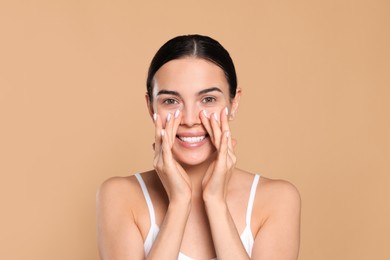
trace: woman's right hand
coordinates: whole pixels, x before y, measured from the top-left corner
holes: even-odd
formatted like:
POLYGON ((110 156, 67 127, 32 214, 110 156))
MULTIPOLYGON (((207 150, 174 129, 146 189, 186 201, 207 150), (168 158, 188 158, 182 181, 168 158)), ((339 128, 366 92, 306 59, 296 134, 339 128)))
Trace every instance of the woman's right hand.
POLYGON ((153 165, 161 181, 168 196, 170 203, 175 202, 189 202, 191 199, 191 183, 187 174, 177 161, 173 157, 172 152, 172 148, 175 141, 177 129, 181 121, 181 114, 179 109, 173 114, 169 113, 165 120, 165 128, 163 128, 162 120, 161 116, 155 113, 154 115, 155 129, 154 160, 153 165))

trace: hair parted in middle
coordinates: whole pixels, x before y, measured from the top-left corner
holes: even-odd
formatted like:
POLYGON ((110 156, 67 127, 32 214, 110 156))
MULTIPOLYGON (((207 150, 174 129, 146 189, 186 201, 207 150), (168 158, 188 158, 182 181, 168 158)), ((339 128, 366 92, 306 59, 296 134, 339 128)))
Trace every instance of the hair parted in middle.
POLYGON ((229 95, 231 99, 235 98, 237 86, 237 78, 234 64, 227 50, 217 41, 210 37, 196 34, 184 35, 173 38, 164 44, 156 53, 152 60, 148 71, 147 80, 147 93, 151 102, 152 99, 154 75, 164 64, 172 60, 188 57, 192 57, 204 59, 213 63, 220 67, 224 72, 227 81, 229 85, 229 95))

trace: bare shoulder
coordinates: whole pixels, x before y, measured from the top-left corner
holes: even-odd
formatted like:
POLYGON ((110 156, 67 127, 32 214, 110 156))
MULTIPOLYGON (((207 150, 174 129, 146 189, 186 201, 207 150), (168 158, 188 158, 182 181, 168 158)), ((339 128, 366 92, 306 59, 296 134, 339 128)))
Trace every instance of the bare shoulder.
POLYGON ((258 216, 260 221, 258 223, 261 228, 266 222, 271 223, 277 221, 287 222, 292 226, 299 226, 299 222, 301 209, 301 198, 298 189, 291 183, 285 180, 273 179, 261 177, 257 190, 256 200, 255 201, 256 205, 254 209, 254 215, 258 216))
POLYGON ((272 179, 264 177, 261 177, 260 183, 258 190, 259 193, 264 195, 267 200, 272 200, 272 202, 281 202, 300 203, 301 197, 300 199, 300 194, 297 188, 291 183, 285 180, 276 179, 272 179))
POLYGON ((125 200, 123 199, 130 198, 132 194, 136 194, 137 187, 138 185, 135 176, 129 176, 125 177, 112 177, 106 180, 102 183, 98 189, 97 194, 97 200, 107 199, 110 200, 115 198, 125 200))
POLYGON ((299 250, 300 232, 300 223, 301 201, 300 194, 297 188, 290 182, 283 180, 276 180, 264 177, 261 177, 258 187, 253 212, 255 224, 255 243, 252 256, 256 259, 269 259, 273 258, 278 259, 297 259, 299 250))
POLYGON ((138 224, 137 212, 142 208, 142 191, 137 179, 133 175, 125 177, 112 177, 103 182, 97 191, 96 202, 97 232, 99 251, 102 259, 141 259, 143 255, 143 234, 140 230, 138 224))
MULTIPOLYGON (((274 203, 279 201, 280 202, 289 202, 287 201, 299 203, 300 201, 300 195, 298 189, 291 183, 285 180, 276 179, 272 179, 265 177, 261 175, 259 181, 259 183, 257 187, 257 191, 258 197, 260 201, 264 200, 264 202, 269 201, 274 203)), ((237 174, 238 178, 237 177, 234 181, 239 184, 236 186, 243 186, 243 183, 250 184, 252 183, 253 179, 256 174, 241 170, 237 170, 237 174)))
MULTIPOLYGON (((142 191, 139 183, 134 174, 130 176, 122 177, 112 177, 106 180, 102 183, 98 189, 96 197, 98 206, 100 204, 111 208, 120 207, 124 210, 124 207, 133 208, 142 202, 142 191)), ((144 173, 140 175, 147 174, 144 173)))

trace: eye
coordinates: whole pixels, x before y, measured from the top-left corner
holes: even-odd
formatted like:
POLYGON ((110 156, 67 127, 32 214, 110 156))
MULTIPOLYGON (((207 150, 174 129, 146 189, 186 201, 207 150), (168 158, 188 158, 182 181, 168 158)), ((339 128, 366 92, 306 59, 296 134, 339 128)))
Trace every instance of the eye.
POLYGON ((212 97, 205 97, 202 101, 202 103, 211 103, 216 101, 216 98, 212 97))
POLYGON ((163 103, 164 104, 169 105, 178 104, 177 100, 170 98, 168 98, 164 100, 163 103))

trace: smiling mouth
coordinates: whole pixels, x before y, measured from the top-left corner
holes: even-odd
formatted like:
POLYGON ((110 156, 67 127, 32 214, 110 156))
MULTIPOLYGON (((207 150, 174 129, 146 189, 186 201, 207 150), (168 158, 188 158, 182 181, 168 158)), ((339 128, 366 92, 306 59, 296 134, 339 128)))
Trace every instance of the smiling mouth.
POLYGON ((200 136, 187 137, 181 136, 177 136, 177 138, 178 138, 182 141, 186 143, 196 143, 200 142, 205 139, 208 135, 208 134, 200 136))

